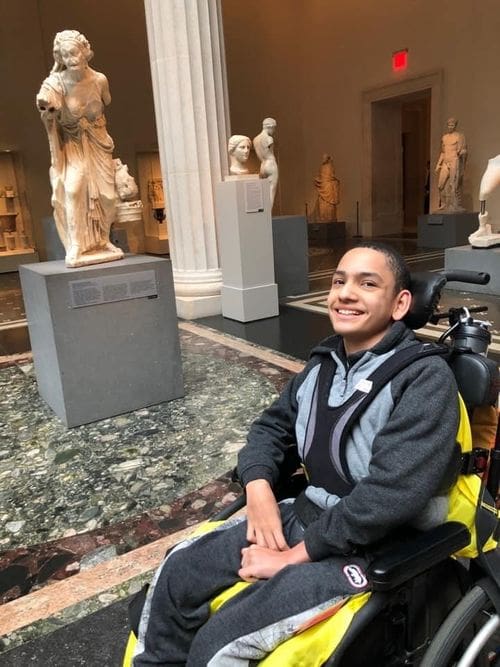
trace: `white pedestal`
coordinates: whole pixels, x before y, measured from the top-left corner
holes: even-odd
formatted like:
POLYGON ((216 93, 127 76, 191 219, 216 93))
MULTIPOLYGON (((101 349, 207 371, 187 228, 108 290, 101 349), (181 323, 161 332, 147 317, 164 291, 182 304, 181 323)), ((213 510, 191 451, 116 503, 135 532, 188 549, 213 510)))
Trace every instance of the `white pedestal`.
POLYGON ((222 316, 242 322, 247 322, 279 315, 278 292, 274 274, 273 242, 270 203, 269 183, 265 180, 256 179, 228 181, 216 185, 216 215, 219 232, 219 244, 222 273, 222 316))
POLYGON ((182 370, 171 266, 170 260, 136 255, 111 263, 71 269, 66 268, 63 260, 20 266, 20 276, 29 329, 39 393, 67 426, 76 426, 183 396, 182 370))

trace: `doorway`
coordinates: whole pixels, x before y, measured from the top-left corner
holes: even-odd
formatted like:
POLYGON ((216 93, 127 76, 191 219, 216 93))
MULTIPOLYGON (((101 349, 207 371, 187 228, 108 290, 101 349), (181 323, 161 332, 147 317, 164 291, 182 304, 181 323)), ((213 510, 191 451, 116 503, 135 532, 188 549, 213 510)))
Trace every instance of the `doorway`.
POLYGON ((372 102, 372 214, 374 235, 416 234, 418 216, 429 210, 428 194, 430 187, 430 133, 431 89, 423 90, 372 102))
POLYGON ((362 133, 363 156, 362 163, 361 224, 362 236, 401 235, 405 233, 415 234, 417 217, 427 209, 434 210, 438 204, 432 166, 437 162, 442 131, 442 105, 443 73, 441 69, 421 76, 393 82, 383 86, 364 91, 362 97, 363 128, 362 133))

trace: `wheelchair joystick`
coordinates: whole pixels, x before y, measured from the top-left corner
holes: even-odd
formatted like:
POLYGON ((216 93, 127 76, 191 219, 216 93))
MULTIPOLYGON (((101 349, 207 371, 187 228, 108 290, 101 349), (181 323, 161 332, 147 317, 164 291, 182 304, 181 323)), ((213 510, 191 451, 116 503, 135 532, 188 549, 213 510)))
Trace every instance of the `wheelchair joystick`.
POLYGON ((491 342, 491 334, 488 328, 492 322, 473 319, 469 311, 466 307, 462 307, 451 316, 450 317, 450 325, 456 325, 450 333, 450 337, 452 341, 452 348, 456 350, 467 351, 480 354, 485 355, 491 342))

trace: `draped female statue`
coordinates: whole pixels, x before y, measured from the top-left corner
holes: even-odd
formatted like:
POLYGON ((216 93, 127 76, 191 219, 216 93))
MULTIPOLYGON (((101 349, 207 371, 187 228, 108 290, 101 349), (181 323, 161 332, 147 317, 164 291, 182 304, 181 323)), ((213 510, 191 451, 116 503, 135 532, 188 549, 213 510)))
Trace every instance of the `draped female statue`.
POLYGON ((105 75, 90 68, 88 64, 93 55, 90 45, 84 35, 75 30, 65 30, 56 34, 53 47, 54 65, 49 75, 44 81, 35 100, 47 132, 51 156, 50 179, 52 187, 52 203, 57 230, 66 251, 66 266, 73 267, 104 262, 122 258, 124 254, 109 241, 110 228, 115 216, 115 166, 112 159, 113 141, 107 132, 103 109, 111 100, 108 83, 105 75))
POLYGON ((339 181, 335 175, 332 157, 324 153, 318 175, 315 179, 314 183, 318 194, 318 219, 322 222, 337 222, 337 206, 340 202, 339 195, 339 181))

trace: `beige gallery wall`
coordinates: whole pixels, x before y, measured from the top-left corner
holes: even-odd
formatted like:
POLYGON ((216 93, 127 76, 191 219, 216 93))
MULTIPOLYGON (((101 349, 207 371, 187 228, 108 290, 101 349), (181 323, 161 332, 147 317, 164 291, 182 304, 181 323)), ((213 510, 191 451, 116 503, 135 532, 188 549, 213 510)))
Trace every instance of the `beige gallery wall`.
MULTIPOLYGON (((306 203, 311 207, 316 200, 312 180, 317 172, 323 151, 331 153, 342 185, 342 201, 338 216, 354 226, 356 201, 362 202, 362 176, 364 167, 362 93, 431 73, 442 73, 442 96, 436 112, 442 128, 450 115, 456 116, 470 146, 464 188, 465 202, 475 206, 480 179, 488 158, 500 153, 500 6, 498 0, 304 0, 256 0, 249 2, 222 0, 232 127, 233 132, 253 135, 263 117, 271 114, 278 120, 277 144, 280 163, 281 184, 278 205, 282 214, 302 213, 306 203), (409 66, 403 76, 392 73, 391 52, 404 48, 409 49, 409 66)), ((433 145, 432 158, 436 157, 440 145, 433 145)))
POLYGON ((52 45, 55 32, 66 29, 79 29, 89 39, 95 55, 90 65, 105 74, 109 80, 112 99, 111 104, 106 110, 108 129, 115 143, 114 156, 127 163, 132 174, 136 174, 136 153, 157 149, 157 143, 143 1, 139 0, 122 0, 118 2, 99 0, 0 0, 0 150, 10 149, 19 153, 22 158, 26 181, 27 195, 34 225, 35 240, 43 259, 44 247, 40 219, 51 214, 49 172, 50 161, 47 138, 35 106, 35 96, 53 64, 52 45))
MULTIPOLYGON (((222 0, 232 132, 256 136, 266 115, 278 120, 276 148, 281 178, 274 214, 302 213, 316 201, 312 183, 324 152, 331 152, 342 186, 339 218, 347 220, 353 232, 357 200, 362 203, 362 184, 367 155, 363 149, 362 93, 435 72, 442 76, 442 98, 437 112, 442 126, 449 115, 456 115, 470 147, 465 182, 466 202, 475 203, 480 178, 488 158, 500 152, 500 7, 498 0, 257 0, 222 0), (391 72, 391 52, 403 48, 409 48, 409 68, 402 78, 391 72)), ((52 39, 57 30, 76 27, 87 35, 96 54, 92 66, 108 75, 113 100, 106 113, 109 131, 115 142, 115 153, 136 173, 136 154, 156 149, 157 144, 143 4, 142 0, 33 0, 0 0, 0 149, 18 150, 23 160, 29 200, 38 248, 43 249, 39 220, 50 213, 49 156, 46 136, 34 105, 34 97, 52 64, 52 39)), ((439 146, 432 145, 434 158, 439 146)))

